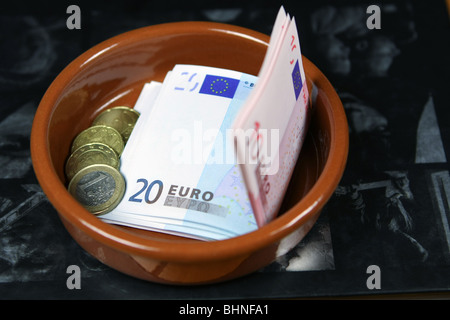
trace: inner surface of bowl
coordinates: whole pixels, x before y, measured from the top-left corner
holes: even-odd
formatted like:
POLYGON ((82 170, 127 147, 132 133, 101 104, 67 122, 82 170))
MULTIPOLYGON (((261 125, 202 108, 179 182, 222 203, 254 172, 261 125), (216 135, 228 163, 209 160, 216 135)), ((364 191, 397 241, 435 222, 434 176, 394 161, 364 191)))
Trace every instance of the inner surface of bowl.
POLYGON ((279 217, 267 225, 246 235, 221 241, 203 242, 158 233, 106 224, 85 210, 66 190, 67 182, 64 173, 65 162, 70 153, 70 146, 76 135, 91 124, 96 115, 107 108, 120 105, 133 107, 144 84, 152 80, 163 81, 166 74, 176 64, 193 64, 225 68, 257 75, 262 64, 269 40, 268 36, 243 28, 215 23, 192 22, 166 24, 139 29, 114 37, 90 49, 71 63, 54 81, 42 99, 34 120, 31 141, 32 160, 36 175, 45 193, 58 212, 71 235, 89 252, 107 264, 126 273, 142 278, 161 282, 180 283, 200 283, 235 277, 255 270, 274 260, 279 252, 279 244, 290 237, 295 240, 287 242, 287 250, 295 245, 311 227, 323 206, 331 195, 338 183, 344 169, 348 146, 347 125, 340 101, 330 83, 310 61, 304 58, 304 65, 307 77, 317 88, 315 99, 315 110, 307 137, 286 195, 279 217), (153 272, 162 265, 168 270, 163 278, 153 272), (291 237, 302 226, 307 226, 300 233, 291 237), (195 271, 182 274, 188 267, 195 271))
MULTIPOLYGON (((262 51, 266 50, 266 44, 261 41, 250 41, 239 37, 234 34, 220 30, 199 34, 188 29, 180 30, 176 33, 165 30, 167 34, 161 34, 150 28, 138 34, 140 40, 136 42, 133 33, 123 39, 104 42, 101 50, 96 50, 87 55, 83 62, 79 61, 73 67, 78 69, 75 75, 64 87, 57 100, 54 109, 50 124, 49 143, 52 162, 61 180, 64 181, 63 164, 67 156, 69 145, 76 134, 90 125, 96 115, 106 108, 116 105, 127 105, 133 107, 144 83, 152 80, 163 81, 166 74, 176 64, 196 64, 219 67, 235 70, 257 75, 263 59, 262 51)), ((165 29, 171 29, 172 25, 167 25, 165 29)))

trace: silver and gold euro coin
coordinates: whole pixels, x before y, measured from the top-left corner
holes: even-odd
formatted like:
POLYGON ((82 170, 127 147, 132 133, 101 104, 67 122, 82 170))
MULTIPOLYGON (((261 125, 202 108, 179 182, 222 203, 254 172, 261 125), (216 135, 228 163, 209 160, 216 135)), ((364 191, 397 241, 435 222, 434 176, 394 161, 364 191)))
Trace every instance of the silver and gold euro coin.
POLYGON ((101 215, 109 212, 115 208, 121 201, 125 192, 125 182, 124 178, 118 170, 111 166, 103 164, 95 164, 86 167, 77 172, 71 180, 68 187, 68 190, 73 197, 88 211, 96 215, 101 215))

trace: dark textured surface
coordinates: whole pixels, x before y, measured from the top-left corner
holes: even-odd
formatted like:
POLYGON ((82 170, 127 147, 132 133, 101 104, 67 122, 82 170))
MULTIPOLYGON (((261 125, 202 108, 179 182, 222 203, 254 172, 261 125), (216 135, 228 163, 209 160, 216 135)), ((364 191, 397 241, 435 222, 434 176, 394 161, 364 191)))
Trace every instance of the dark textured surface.
POLYGON ((68 3, 63 1, 16 2, 0 6, 0 228, 0 299, 201 299, 311 297, 450 291, 450 181, 448 160, 450 156, 449 63, 449 18, 444 1, 381 1, 381 30, 369 30, 366 25, 368 1, 251 1, 218 2, 136 1, 116 2, 104 1, 78 2, 81 12, 81 30, 69 30, 66 26, 68 3), (110 37, 135 28, 167 22, 200 20, 224 22, 249 28, 269 34, 281 3, 296 18, 304 54, 324 72, 338 91, 347 113, 350 129, 350 151, 348 165, 342 181, 317 224, 301 244, 271 265, 249 276, 222 284, 196 287, 174 287, 144 282, 122 274, 105 266, 87 254, 68 235, 35 179, 30 160, 29 139, 32 120, 40 99, 51 82, 70 61, 92 46, 110 37), (68 290, 66 268, 75 264, 81 269, 81 290, 68 290), (366 284, 369 265, 379 265, 381 273, 381 289, 369 290, 366 284))

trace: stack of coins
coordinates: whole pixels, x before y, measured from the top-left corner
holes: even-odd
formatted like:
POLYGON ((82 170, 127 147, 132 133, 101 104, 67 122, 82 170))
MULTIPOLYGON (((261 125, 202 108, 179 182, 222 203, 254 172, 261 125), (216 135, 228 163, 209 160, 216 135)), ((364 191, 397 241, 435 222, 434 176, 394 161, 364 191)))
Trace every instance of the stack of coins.
POLYGON ((66 162, 65 171, 69 183, 68 190, 87 210, 96 215, 100 215, 109 212, 119 204, 125 192, 125 181, 119 170, 121 154, 139 116, 137 111, 129 107, 119 106, 104 111, 97 116, 89 128, 85 129, 75 137, 71 147, 71 153, 66 162))

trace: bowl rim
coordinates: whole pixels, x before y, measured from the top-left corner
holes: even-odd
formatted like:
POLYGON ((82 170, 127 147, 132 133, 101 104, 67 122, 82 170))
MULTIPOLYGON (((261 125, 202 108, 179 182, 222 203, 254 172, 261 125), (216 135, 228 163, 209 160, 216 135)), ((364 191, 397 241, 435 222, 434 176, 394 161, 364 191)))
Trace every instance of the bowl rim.
POLYGON ((346 165, 348 150, 348 128, 346 116, 340 100, 332 85, 317 67, 304 56, 303 59, 306 73, 313 83, 331 93, 328 97, 331 108, 326 110, 332 120, 329 124, 331 129, 329 155, 322 172, 313 186, 301 200, 283 214, 262 227, 252 232, 228 239, 215 241, 193 241, 189 239, 177 241, 161 239, 151 239, 143 237, 102 221, 87 211, 70 195, 58 176, 51 162, 48 137, 49 121, 53 113, 53 107, 58 99, 60 91, 67 85, 79 70, 114 48, 128 45, 146 37, 173 34, 199 34, 224 33, 267 45, 271 37, 257 31, 238 26, 215 22, 189 21, 191 22, 174 22, 148 26, 125 32, 103 41, 84 52, 64 68, 47 89, 37 109, 31 131, 30 148, 33 167, 37 178, 44 192, 59 215, 71 224, 102 244, 135 255, 170 261, 188 262, 197 261, 225 260, 231 257, 246 256, 282 239, 303 225, 311 214, 321 209, 332 195, 340 180, 346 165), (330 176, 326 172, 338 173, 330 176))

